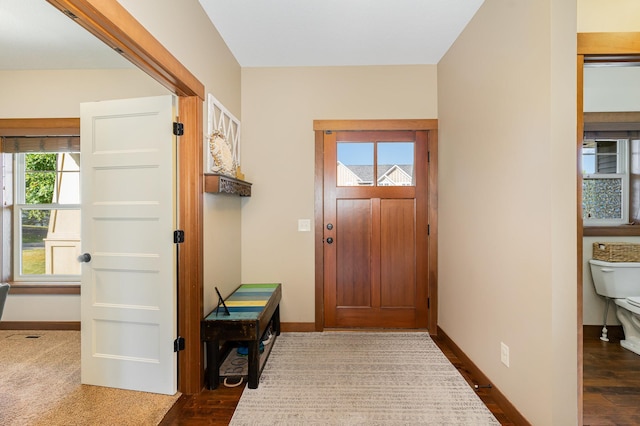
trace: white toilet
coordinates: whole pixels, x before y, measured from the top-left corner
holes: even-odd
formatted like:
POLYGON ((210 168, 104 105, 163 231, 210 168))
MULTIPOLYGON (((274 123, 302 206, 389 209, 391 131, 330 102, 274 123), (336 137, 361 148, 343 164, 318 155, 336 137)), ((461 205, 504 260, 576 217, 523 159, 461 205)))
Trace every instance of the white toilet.
POLYGON ((617 306, 616 315, 622 324, 625 337, 621 342, 622 347, 640 355, 640 263, 624 262, 609 262, 592 259, 589 262, 596 293, 606 298, 605 317, 605 331, 606 329, 606 312, 610 299, 614 300, 617 306))

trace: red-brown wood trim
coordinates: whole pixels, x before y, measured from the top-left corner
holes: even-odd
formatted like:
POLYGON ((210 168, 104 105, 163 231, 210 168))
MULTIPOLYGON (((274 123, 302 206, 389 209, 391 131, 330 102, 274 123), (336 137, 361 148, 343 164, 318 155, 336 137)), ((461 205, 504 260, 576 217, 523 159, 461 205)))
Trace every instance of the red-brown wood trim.
POLYGON ((577 374, 578 380, 577 387, 578 403, 577 412, 579 425, 583 424, 583 342, 583 245, 582 193, 582 151, 584 124, 583 104, 584 56, 578 54, 577 59, 577 142, 576 150, 577 165, 577 201, 577 215, 576 219, 577 227, 577 323, 577 346, 578 350, 577 359, 577 374))
POLYGON ((67 321, 69 322, 61 321, 56 322, 50 321, 0 321, 0 329, 3 330, 71 330, 80 331, 81 325, 79 321, 67 321))
POLYGON ((179 382, 179 390, 186 394, 197 394, 204 388, 204 351, 200 336, 200 323, 203 313, 203 219, 202 215, 203 203, 203 153, 202 149, 203 103, 197 96, 179 97, 179 119, 184 125, 184 135, 179 138, 178 147, 178 169, 179 176, 178 199, 179 211, 178 228, 185 232, 185 241, 179 247, 178 334, 185 338, 185 350, 178 354, 179 382))
POLYGON ((359 131, 370 130, 374 131, 381 130, 433 130, 437 129, 437 119, 399 119, 397 120, 314 120, 313 125, 313 130, 319 130, 323 131, 327 130, 338 131, 342 130, 349 131, 359 131))
POLYGON ((583 123, 611 123, 620 124, 619 128, 627 130, 623 124, 624 123, 631 123, 637 125, 640 121, 640 112, 632 111, 624 111, 620 112, 583 112, 583 123))
POLYGON ((583 236, 601 236, 605 237, 620 236, 625 237, 636 236, 640 236, 640 225, 636 224, 632 225, 608 226, 589 226, 583 227, 583 236))
POLYGON ((591 33, 577 33, 577 51, 578 55, 608 55, 612 56, 625 55, 640 55, 640 32, 595 32, 591 33))
POLYGON ((418 302, 415 304, 416 310, 416 325, 420 328, 425 328, 435 333, 435 325, 431 327, 432 316, 429 307, 431 292, 431 277, 430 269, 432 265, 430 257, 431 243, 428 231, 430 224, 430 216, 429 199, 431 188, 430 178, 431 166, 428 160, 430 153, 430 131, 415 131, 415 152, 416 158, 423 158, 422 167, 415 167, 415 212, 423 212, 415 217, 415 253, 426 256, 425 261, 420 261, 420 258, 415 258, 416 283, 423 282, 425 286, 417 286, 415 296, 419 300, 425 301, 422 303, 418 302))
POLYGON ((185 67, 122 6, 115 0, 46 0, 65 14, 71 13, 76 16, 73 20, 112 48, 116 49, 126 58, 161 84, 179 96, 198 96, 201 100, 205 99, 204 85, 185 67))
POLYGON ((313 332, 317 331, 315 323, 302 323, 290 322, 281 323, 281 332, 313 332))
POLYGON ((21 294, 42 294, 57 295, 61 294, 70 295, 77 295, 81 294, 81 289, 80 284, 74 283, 76 284, 44 284, 10 283, 11 286, 10 291, 10 295, 21 294))
POLYGON ((324 270, 323 241, 324 225, 323 212, 324 158, 323 131, 315 130, 315 170, 314 179, 315 229, 315 240, 314 244, 315 250, 315 331, 322 331, 324 327, 324 270))
POLYGON ((505 396, 471 360, 443 330, 438 325, 438 339, 442 340, 459 359, 466 369, 478 380, 483 384, 492 383, 489 393, 496 403, 511 421, 516 425, 529 425, 531 424, 516 408, 505 396))
POLYGON ((0 119, 0 136, 74 136, 80 134, 80 118, 16 118, 14 119, 0 119))
POLYGON ((428 329, 431 334, 437 334, 438 304, 438 216, 438 184, 437 180, 438 176, 438 130, 430 130, 428 136, 429 161, 428 166, 428 220, 430 232, 429 234, 428 249, 429 256, 428 260, 429 268, 428 287, 430 304, 429 311, 428 329))

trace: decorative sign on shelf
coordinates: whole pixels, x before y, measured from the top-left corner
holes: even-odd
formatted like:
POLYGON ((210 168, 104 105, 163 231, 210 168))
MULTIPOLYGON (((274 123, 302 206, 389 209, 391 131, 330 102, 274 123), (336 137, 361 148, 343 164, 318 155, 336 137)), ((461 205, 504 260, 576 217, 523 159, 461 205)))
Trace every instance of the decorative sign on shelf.
POLYGON ((207 171, 240 179, 244 178, 240 170, 240 132, 241 128, 240 121, 223 106, 212 94, 208 94, 208 129, 207 138, 209 150, 207 171))

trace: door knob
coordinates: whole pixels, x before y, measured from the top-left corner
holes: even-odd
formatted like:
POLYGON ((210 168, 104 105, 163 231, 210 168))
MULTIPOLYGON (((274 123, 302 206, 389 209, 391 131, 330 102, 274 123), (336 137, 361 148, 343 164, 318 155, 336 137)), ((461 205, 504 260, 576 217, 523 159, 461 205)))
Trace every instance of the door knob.
POLYGON ((88 253, 84 253, 78 257, 78 261, 82 263, 87 263, 91 261, 91 255, 88 253))
POLYGON ((328 237, 326 240, 326 241, 328 244, 332 244, 333 243, 333 239, 332 237, 328 237))

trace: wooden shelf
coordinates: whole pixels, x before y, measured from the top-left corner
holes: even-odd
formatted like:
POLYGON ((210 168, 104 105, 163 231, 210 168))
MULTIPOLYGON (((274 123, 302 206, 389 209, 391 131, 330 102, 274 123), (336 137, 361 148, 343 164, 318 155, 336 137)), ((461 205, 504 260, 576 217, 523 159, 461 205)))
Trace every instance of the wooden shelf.
POLYGON ((251 197, 251 183, 220 174, 205 173, 204 191, 208 193, 213 193, 235 195, 243 197, 251 197))

